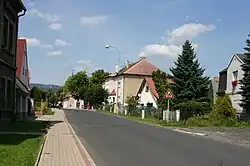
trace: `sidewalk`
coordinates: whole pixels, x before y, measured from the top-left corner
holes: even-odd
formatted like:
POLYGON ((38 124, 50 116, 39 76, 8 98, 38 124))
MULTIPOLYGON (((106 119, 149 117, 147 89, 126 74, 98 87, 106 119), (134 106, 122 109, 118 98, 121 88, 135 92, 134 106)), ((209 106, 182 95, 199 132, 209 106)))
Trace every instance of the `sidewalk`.
POLYGON ((75 134, 68 125, 68 123, 66 119, 65 120, 64 112, 60 110, 56 109, 55 110, 55 114, 53 115, 49 115, 40 117, 38 120, 52 121, 52 126, 51 127, 48 132, 47 136, 42 153, 40 159, 38 166, 92 166, 95 165, 91 163, 88 159, 88 154, 83 154, 84 149, 80 149, 75 139, 75 134), (54 125, 53 122, 55 123, 54 125), (87 155, 85 156, 82 155, 87 155))

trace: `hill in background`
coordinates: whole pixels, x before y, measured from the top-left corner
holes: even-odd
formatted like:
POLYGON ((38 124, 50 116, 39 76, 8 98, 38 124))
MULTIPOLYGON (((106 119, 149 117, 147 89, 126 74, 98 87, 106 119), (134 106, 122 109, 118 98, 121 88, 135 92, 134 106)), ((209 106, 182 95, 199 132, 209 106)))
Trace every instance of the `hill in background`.
POLYGON ((56 91, 60 88, 62 87, 60 85, 46 84, 35 83, 31 83, 30 86, 30 88, 37 87, 41 89, 43 91, 49 91, 50 88, 52 91, 56 91))

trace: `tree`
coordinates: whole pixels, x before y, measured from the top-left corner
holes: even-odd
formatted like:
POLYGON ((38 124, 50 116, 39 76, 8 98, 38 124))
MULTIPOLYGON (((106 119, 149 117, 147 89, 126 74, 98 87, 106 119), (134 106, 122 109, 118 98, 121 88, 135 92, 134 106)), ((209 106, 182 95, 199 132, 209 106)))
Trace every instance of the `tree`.
POLYGON ((132 96, 128 96, 126 99, 126 101, 125 101, 127 105, 126 109, 127 109, 129 115, 137 116, 140 115, 140 110, 137 109, 137 108, 139 105, 138 101, 132 96))
MULTIPOLYGON (((240 81, 241 85, 241 94, 243 99, 242 100, 241 106, 242 106, 247 116, 250 117, 250 41, 248 38, 246 41, 247 46, 244 48, 246 51, 245 56, 243 60, 244 63, 241 66, 244 73, 243 76, 242 80, 240 81)), ((248 35, 249 36, 250 38, 250 35, 248 35)))
MULTIPOLYGON (((158 94, 159 94, 159 98, 157 102, 158 106, 159 107, 163 109, 167 109, 167 99, 164 98, 164 96, 166 92, 169 89, 167 88, 171 88, 169 82, 167 82, 168 74, 164 72, 158 69, 159 70, 154 71, 152 74, 152 78, 155 84, 156 89, 158 94)), ((172 102, 171 103, 172 105, 172 102)))
POLYGON ((39 87, 33 87, 30 92, 30 96, 33 98, 34 98, 35 101, 41 101, 42 96, 42 92, 39 87))
POLYGON ((176 62, 174 62, 175 66, 169 70, 172 72, 175 84, 173 87, 175 98, 176 103, 180 103, 193 100, 197 101, 208 102, 208 97, 209 85, 210 81, 208 77, 203 76, 205 69, 201 68, 200 65, 193 48, 191 42, 187 40, 184 44, 183 47, 182 53, 178 56, 178 58, 176 62))
POLYGON ((92 84, 102 84, 105 80, 105 79, 109 74, 109 73, 104 71, 103 69, 100 69, 95 71, 91 74, 90 81, 92 84))
POLYGON ((79 99, 79 88, 85 86, 89 86, 89 80, 88 76, 85 71, 81 71, 76 74, 69 77, 66 81, 64 86, 64 90, 69 93, 77 99, 79 99))

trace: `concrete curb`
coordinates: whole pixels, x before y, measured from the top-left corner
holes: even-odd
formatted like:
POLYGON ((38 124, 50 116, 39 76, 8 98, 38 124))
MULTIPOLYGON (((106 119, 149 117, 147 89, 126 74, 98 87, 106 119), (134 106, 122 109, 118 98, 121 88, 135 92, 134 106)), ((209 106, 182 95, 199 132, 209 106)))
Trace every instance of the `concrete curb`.
POLYGON ((34 166, 38 166, 41 158, 42 152, 44 148, 45 143, 47 136, 47 134, 45 134, 44 137, 42 144, 39 150, 39 151, 36 162, 34 166))
POLYGON ((186 134, 194 135, 199 136, 207 136, 207 134, 196 132, 191 132, 179 129, 173 129, 172 131, 178 132, 186 134))
POLYGON ((63 109, 62 112, 63 110, 64 119, 67 125, 73 134, 74 139, 81 154, 81 155, 83 158, 85 162, 86 166, 96 166, 96 165, 92 159, 90 155, 86 149, 83 144, 80 140, 72 127, 68 121, 65 115, 63 109))

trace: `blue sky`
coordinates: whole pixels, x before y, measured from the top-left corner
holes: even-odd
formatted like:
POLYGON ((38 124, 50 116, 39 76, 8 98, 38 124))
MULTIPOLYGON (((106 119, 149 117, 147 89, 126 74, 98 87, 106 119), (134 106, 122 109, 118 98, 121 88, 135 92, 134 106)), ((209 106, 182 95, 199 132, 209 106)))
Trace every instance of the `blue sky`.
POLYGON ((168 72, 181 49, 181 44, 187 39, 192 40, 194 46, 201 64, 206 70, 205 74, 209 76, 217 76, 219 71, 227 66, 233 53, 243 53, 247 36, 250 32, 250 22, 246 19, 250 14, 249 8, 250 4, 249 0, 228 1, 226 0, 211 0, 207 1, 199 0, 158 0, 154 1, 150 0, 126 0, 122 1, 112 0, 45 0, 41 1, 33 0, 24 0, 24 3, 28 10, 27 14, 20 19, 19 32, 19 38, 27 38, 28 44, 29 65, 31 72, 31 82, 40 83, 49 83, 62 85, 66 79, 72 72, 73 69, 76 72, 82 69, 86 70, 90 73, 96 69, 102 68, 110 72, 115 71, 115 66, 117 59, 117 54, 115 49, 105 49, 105 45, 110 44, 119 47, 122 66, 127 60, 135 61, 141 56, 147 56, 150 61, 164 70, 168 72))

